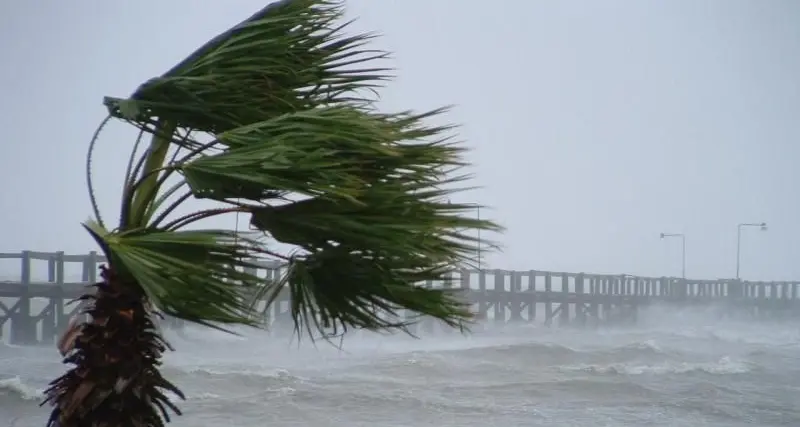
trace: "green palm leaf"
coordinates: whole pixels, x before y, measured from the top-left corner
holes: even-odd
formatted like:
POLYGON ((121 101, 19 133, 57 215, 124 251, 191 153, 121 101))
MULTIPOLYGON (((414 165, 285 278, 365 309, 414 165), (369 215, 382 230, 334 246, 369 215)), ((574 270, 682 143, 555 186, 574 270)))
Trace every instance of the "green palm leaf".
MULTIPOLYGON (((467 306, 453 293, 443 289, 428 289, 418 286, 409 286, 410 283, 420 283, 426 280, 440 280, 449 281, 445 275, 452 267, 445 263, 435 265, 428 260, 415 255, 399 256, 388 256, 379 252, 367 253, 354 251, 344 246, 331 247, 292 260, 285 283, 291 290, 293 315, 300 320, 295 325, 299 333, 304 325, 307 332, 312 333, 314 328, 328 331, 335 335, 352 327, 378 330, 407 327, 412 319, 402 319, 400 310, 405 309, 435 317, 451 326, 463 328, 471 316, 467 306)), ((268 302, 273 302, 278 294, 274 290, 268 295, 268 302)))
MULTIPOLYGON (((424 279, 442 279, 442 267, 453 268, 474 258, 478 243, 466 233, 472 229, 500 230, 494 223, 465 216, 474 206, 441 203, 454 191, 448 187, 467 178, 452 173, 464 165, 462 146, 452 139, 451 125, 430 126, 427 122, 438 119, 444 111, 380 113, 359 92, 380 85, 387 76, 383 67, 352 68, 385 56, 363 47, 370 35, 345 36, 339 23, 343 9, 335 2, 320 0, 297 0, 274 3, 203 46, 167 73, 142 85, 129 99, 109 102, 112 115, 133 122, 154 136, 150 148, 140 159, 139 179, 130 178, 118 235, 109 232, 115 243, 104 242, 121 271, 128 271, 138 282, 155 281, 157 286, 141 284, 160 309, 175 316, 197 321, 201 311, 188 312, 183 304, 163 305, 172 298, 160 298, 152 292, 166 293, 164 278, 146 270, 174 263, 170 274, 185 277, 186 284, 174 283, 176 289, 187 288, 208 264, 210 269, 192 292, 210 291, 206 301, 215 301, 219 279, 243 280, 249 286, 259 286, 258 279, 222 274, 221 268, 240 266, 241 248, 220 249, 219 259, 206 263, 178 262, 169 249, 163 254, 139 247, 149 234, 174 232, 199 220, 234 211, 252 215, 250 224, 278 241, 299 247, 304 262, 338 246, 359 263, 379 252, 392 262, 384 274, 409 287, 417 285, 400 271, 436 271, 440 274, 424 279), (213 199, 235 208, 199 212, 166 222, 169 215, 186 197, 170 205, 159 197, 161 185, 177 172, 193 197, 213 199), (190 134, 212 133, 212 142, 203 144, 190 134), (185 153, 166 161, 172 143, 185 153), (181 274, 181 269, 194 264, 194 271, 181 274)), ((452 311, 427 309, 428 305, 389 298, 389 303, 439 317, 452 311)), ((234 244, 209 230, 205 246, 196 244, 197 249, 234 244)), ((349 326, 379 328, 380 323, 351 323, 355 317, 336 318, 349 326)), ((242 314, 242 306, 231 312, 217 313, 215 318, 231 321, 242 314)), ((298 263, 298 256, 277 255, 290 263, 298 263)), ((263 292, 273 283, 260 283, 263 292)), ((297 321, 304 308, 294 311, 297 321)))
POLYGON ((254 272, 259 266, 250 261, 259 255, 259 243, 230 230, 192 230, 163 232, 147 230, 148 231, 109 236, 103 241, 111 263, 130 275, 129 279, 139 284, 152 302, 165 314, 213 327, 217 324, 242 324, 258 327, 262 322, 252 316, 249 294, 261 288, 264 283, 254 272))
POLYGON ((367 34, 347 36, 343 33, 347 25, 339 23, 344 13, 338 2, 322 0, 284 0, 269 5, 243 22, 211 40, 163 75, 145 82, 129 99, 107 98, 105 103, 114 116, 156 126, 156 118, 167 118, 178 126, 207 132, 218 133, 288 112, 308 109, 318 105, 365 103, 371 101, 364 90, 378 87, 390 77, 388 68, 362 65, 387 56, 384 52, 366 49, 365 44, 374 36, 367 34))
POLYGON ((462 165, 458 155, 464 150, 444 138, 433 141, 412 141, 425 137, 436 136, 448 128, 442 127, 423 127, 418 125, 426 116, 412 116, 405 114, 390 116, 368 113, 355 108, 343 107, 319 108, 285 115, 234 129, 217 136, 217 141, 228 148, 219 154, 197 158, 179 167, 197 196, 222 200, 239 199, 262 200, 264 191, 291 192, 304 195, 357 199, 370 185, 383 179, 400 179, 428 184, 442 183, 444 172, 462 165))
MULTIPOLYGON (((152 321, 155 311, 211 327, 230 329, 229 325, 265 326, 255 302, 266 299, 269 305, 288 291, 297 331, 334 333, 353 328, 405 330, 417 318, 400 315, 404 311, 436 318, 453 327, 463 327, 472 316, 456 292, 422 288, 423 281, 448 281, 450 271, 474 260, 482 243, 470 236, 472 230, 501 231, 494 222, 472 218, 476 205, 444 203, 468 177, 459 174, 465 148, 453 138, 452 125, 441 125, 445 108, 427 112, 379 113, 374 104, 374 91, 385 83, 390 71, 374 63, 387 55, 368 48, 369 34, 345 35, 340 2, 321 0, 285 0, 270 5, 209 42, 161 76, 146 81, 129 98, 105 98, 110 117, 128 122, 152 138, 144 153, 136 140, 126 172, 118 227, 106 226, 94 201, 90 178, 89 187, 96 218, 84 224, 110 261, 94 294, 84 297, 92 321, 83 325, 73 353, 64 360, 77 366, 52 383, 46 394, 55 407, 51 419, 63 427, 116 425, 161 426, 167 418, 165 390, 181 393, 158 373, 159 356, 166 347, 152 321), (202 220, 232 214, 247 217, 256 234, 202 228, 202 220), (258 276, 255 269, 266 260, 281 260, 287 273, 275 281, 258 276), (220 206, 178 215, 187 202, 208 198, 220 206), (277 253, 261 235, 292 246, 291 253, 277 253)), ((98 137, 91 141, 88 165, 98 137)))

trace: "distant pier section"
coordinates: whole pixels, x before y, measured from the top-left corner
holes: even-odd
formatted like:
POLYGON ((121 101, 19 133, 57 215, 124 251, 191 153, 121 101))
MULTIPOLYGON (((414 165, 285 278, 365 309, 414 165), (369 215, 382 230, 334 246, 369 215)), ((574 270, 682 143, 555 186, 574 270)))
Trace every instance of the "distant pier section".
MULTIPOLYGON (((454 289, 473 307, 478 319, 491 323, 534 322, 557 326, 598 327, 605 325, 635 322, 640 308, 653 304, 698 305, 716 305, 720 307, 720 315, 742 316, 750 318, 800 318, 800 282, 752 282, 733 279, 695 280, 676 278, 553 272, 461 269, 452 272, 453 280, 446 283, 447 287, 454 289)), ((107 261, 95 252, 78 255, 25 251, 12 254, 0 253, 0 268, 5 269, 16 262, 20 269, 19 277, 0 281, 0 340, 15 344, 48 344, 53 342, 72 316, 80 311, 78 304, 68 305, 69 301, 88 291, 86 285, 97 282, 98 267, 107 261)), ((272 324, 291 324, 288 292, 264 313, 272 324)), ((264 263, 260 275, 267 278, 278 278, 282 272, 279 263, 264 263)), ((432 331, 441 327, 430 319, 423 319, 418 326, 423 330, 432 331)), ((420 285, 439 289, 446 284, 430 282, 420 285)))

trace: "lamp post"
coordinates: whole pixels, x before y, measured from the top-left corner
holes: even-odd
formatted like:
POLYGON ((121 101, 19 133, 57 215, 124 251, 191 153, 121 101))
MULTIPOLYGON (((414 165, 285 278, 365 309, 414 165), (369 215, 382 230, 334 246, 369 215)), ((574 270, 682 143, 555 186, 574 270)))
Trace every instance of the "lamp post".
MULTIPOLYGON (((481 232, 481 228, 478 228, 477 231, 478 245, 477 250, 478 264, 478 268, 480 272, 482 269, 482 245, 481 232)), ((481 206, 476 204, 475 204, 477 219, 479 222, 481 219, 481 206)))
POLYGON ((670 238, 680 238, 682 243, 682 278, 686 279, 686 252, 685 235, 682 233, 661 233, 660 236, 661 239, 670 238))
POLYGON ((737 229, 737 238, 736 273, 736 280, 740 279, 740 267, 741 245, 741 232, 744 227, 759 227, 761 231, 767 231, 767 225, 764 221, 760 223, 742 223, 738 224, 737 229))

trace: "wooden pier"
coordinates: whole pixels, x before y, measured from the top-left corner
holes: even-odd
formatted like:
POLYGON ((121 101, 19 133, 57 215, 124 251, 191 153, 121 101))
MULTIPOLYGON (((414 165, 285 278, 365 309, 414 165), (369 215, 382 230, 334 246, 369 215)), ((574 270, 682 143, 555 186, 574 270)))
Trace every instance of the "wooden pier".
MULTIPOLYGON (((778 318, 800 316, 800 282, 751 282, 732 279, 708 280, 693 280, 664 277, 656 278, 625 275, 610 275, 537 271, 475 270, 462 269, 453 273, 453 280, 447 286, 460 290, 466 301, 470 302, 479 319, 494 323, 519 322, 540 322, 546 325, 597 326, 618 323, 634 322, 640 308, 654 303, 689 305, 720 305, 725 313, 741 316, 778 318)), ((10 263, 18 263, 21 269, 18 278, 0 278, 0 340, 16 344, 33 344, 52 343, 72 315, 79 311, 77 304, 68 307, 66 303, 86 291, 86 285, 97 281, 98 268, 106 259, 94 252, 83 255, 69 255, 62 252, 50 253, 25 251, 13 254, 0 254, 0 271, 10 263)), ((288 293, 265 312, 271 322, 278 324, 290 322, 288 293)), ((264 263, 261 275, 268 278, 278 277, 281 273, 278 263, 264 263)), ((435 321, 422 321, 420 327, 424 330, 436 329, 435 321)), ((442 287, 442 283, 425 283, 429 287, 442 287)))

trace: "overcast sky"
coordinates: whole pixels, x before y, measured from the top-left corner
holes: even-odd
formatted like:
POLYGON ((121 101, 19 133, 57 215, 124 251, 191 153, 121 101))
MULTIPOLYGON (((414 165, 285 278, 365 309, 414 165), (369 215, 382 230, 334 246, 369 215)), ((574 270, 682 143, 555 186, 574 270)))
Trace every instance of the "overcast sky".
MULTIPOLYGON (((383 92, 383 109, 423 109, 456 104, 448 119, 463 124, 460 135, 470 147, 479 190, 458 197, 493 207, 481 214, 496 219, 508 229, 499 239, 505 251, 491 256, 487 263, 495 268, 665 275, 680 275, 680 241, 658 239, 661 232, 686 233, 688 276, 702 278, 732 277, 735 272, 737 223, 768 221, 768 232, 749 229, 742 234, 742 277, 754 279, 800 279, 800 168, 800 2, 795 0, 545 1, 406 0, 402 1, 355 0, 347 2, 349 15, 360 18, 353 30, 376 30, 384 35, 375 45, 393 52, 399 78, 383 92)), ((195 48, 265 5, 259 1, 138 0, 109 2, 28 0, 0 2, 0 126, 4 130, 0 169, 0 253, 29 250, 83 253, 96 248, 79 224, 91 214, 83 175, 87 142, 105 112, 101 102, 104 95, 127 96, 145 79, 161 74, 195 48)), ((108 129, 97 152, 95 172, 101 206, 112 216, 117 210, 120 185, 132 139, 124 124, 108 129)), ((0 264, 16 272, 18 265, 0 264)))

